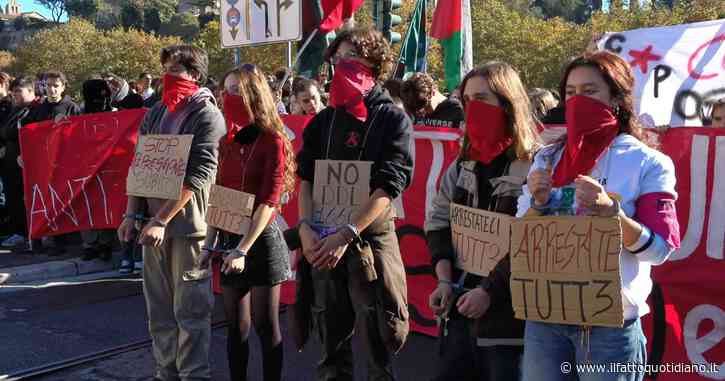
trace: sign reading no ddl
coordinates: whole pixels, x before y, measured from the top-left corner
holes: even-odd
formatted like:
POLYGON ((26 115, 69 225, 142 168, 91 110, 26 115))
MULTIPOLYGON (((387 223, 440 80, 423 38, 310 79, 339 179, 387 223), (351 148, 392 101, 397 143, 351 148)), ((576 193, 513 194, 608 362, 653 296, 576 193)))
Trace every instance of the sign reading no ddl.
POLYGON ((300 40, 302 35, 301 18, 301 0, 221 0, 221 23, 220 27, 222 47, 227 48, 234 48, 242 46, 300 40))
POLYGON ((317 160, 315 164, 315 169, 313 193, 313 214, 312 218, 315 222, 328 226, 337 226, 351 223, 354 214, 369 198, 370 188, 369 184, 371 173, 372 162, 361 161, 317 160))

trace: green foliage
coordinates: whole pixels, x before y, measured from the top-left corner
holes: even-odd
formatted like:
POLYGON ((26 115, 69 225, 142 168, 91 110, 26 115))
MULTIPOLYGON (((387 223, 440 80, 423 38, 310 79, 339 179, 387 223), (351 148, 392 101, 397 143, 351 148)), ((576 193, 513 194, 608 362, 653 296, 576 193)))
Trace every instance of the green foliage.
POLYGON ((138 29, 142 29, 144 24, 144 12, 139 3, 130 1, 125 3, 121 9, 120 17, 122 26, 127 29, 131 28, 138 29))
POLYGON ((199 33, 199 25, 198 20, 192 13, 185 13, 181 14, 175 14, 166 22, 162 23, 160 30, 160 35, 171 36, 177 36, 188 42, 195 38, 199 33))
MULTIPOLYGON (((725 2, 718 0, 689 0, 688 4, 679 2, 671 9, 667 7, 648 6, 632 9, 613 1, 614 8, 609 12, 596 11, 585 24, 578 24, 556 17, 545 20, 531 13, 521 13, 507 5, 505 0, 475 0, 472 9, 472 19, 474 39, 474 64, 479 65, 491 60, 498 60, 510 63, 517 68, 524 82, 531 87, 556 88, 562 68, 569 59, 582 53, 593 36, 606 32, 623 31, 639 28, 687 23, 716 19, 725 14, 725 2)), ((434 45, 438 46, 434 39, 434 45)))
POLYGON ((71 17, 76 17, 83 18, 89 20, 94 20, 99 9, 99 5, 97 0, 66 0, 66 10, 70 18, 71 17))
POLYGON ((157 8, 146 8, 143 15, 144 19, 144 31, 151 33, 157 33, 160 31, 162 22, 160 13, 157 8))
MULTIPOLYGON (((225 49, 221 47, 219 25, 219 21, 211 21, 206 26, 193 41, 193 44, 206 50, 209 56, 209 75, 214 77, 220 79, 223 74, 234 66, 234 49, 225 49)), ((270 74, 275 70, 286 66, 286 43, 280 43, 250 47, 244 47, 240 49, 241 63, 253 63, 263 70, 265 73, 270 74)))
POLYGON ((69 81, 70 93, 78 95, 83 81, 104 71, 111 71, 124 78, 136 78, 142 71, 160 75, 162 69, 159 62, 159 50, 166 46, 180 43, 179 38, 167 37, 162 38, 136 30, 126 30, 119 28, 108 31, 99 30, 87 20, 71 19, 68 23, 58 27, 41 31, 35 34, 16 51, 16 60, 9 70, 16 75, 25 74, 29 75, 50 70, 59 70, 65 73, 69 81))

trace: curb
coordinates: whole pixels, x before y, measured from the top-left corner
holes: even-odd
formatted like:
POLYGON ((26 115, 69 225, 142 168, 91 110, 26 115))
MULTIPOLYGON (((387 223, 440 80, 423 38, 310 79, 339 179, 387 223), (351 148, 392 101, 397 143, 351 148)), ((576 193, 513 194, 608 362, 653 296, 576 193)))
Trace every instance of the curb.
POLYGON ((97 259, 90 261, 83 261, 79 258, 57 261, 52 261, 29 265, 5 268, 0 269, 0 285, 10 285, 49 280, 90 274, 115 270, 120 259, 120 254, 114 254, 113 259, 107 262, 97 259))

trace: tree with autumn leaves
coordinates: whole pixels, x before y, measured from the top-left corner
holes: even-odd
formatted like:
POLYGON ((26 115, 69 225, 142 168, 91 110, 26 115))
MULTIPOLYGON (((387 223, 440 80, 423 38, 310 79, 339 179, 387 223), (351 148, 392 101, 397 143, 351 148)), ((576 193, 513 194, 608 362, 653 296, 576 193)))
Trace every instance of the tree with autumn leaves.
MULTIPOLYGON (((655 5, 661 2, 650 2, 649 6, 630 8, 623 6, 621 1, 613 1, 609 12, 595 11, 585 23, 577 23, 558 17, 543 18, 532 12, 525 12, 512 5, 529 0, 472 0, 472 11, 474 64, 480 64, 492 60, 506 61, 517 68, 526 84, 531 87, 554 88, 558 82, 561 69, 567 60, 581 52, 594 35, 610 31, 623 31, 638 28, 688 23, 725 17, 725 2, 718 0, 677 0, 672 7, 655 5)), ((40 32, 24 43, 14 56, 4 53, 0 55, 5 70, 17 74, 33 74, 52 69, 61 70, 69 76, 71 92, 76 95, 82 81, 99 72, 111 71, 125 78, 135 78, 141 72, 161 73, 157 55, 161 47, 182 42, 178 37, 164 37, 130 28, 99 29, 92 23, 79 18, 73 18, 66 24, 40 32)), ((192 43, 208 51, 210 59, 210 74, 217 78, 234 64, 234 50, 220 48, 219 21, 210 21, 197 33, 192 43)), ((271 72, 286 65, 286 43, 241 48, 241 61, 258 64, 264 71, 271 72)), ((435 78, 443 79, 440 48, 436 40, 431 40, 428 58, 428 69, 435 78)), ((405 21, 394 30, 404 35, 407 20, 415 5, 415 1, 407 0, 399 12, 405 21)), ((355 17, 357 25, 372 25, 370 4, 366 4, 355 17)), ((394 48, 399 51, 401 45, 397 43, 394 48)), ((433 13, 431 9, 428 24, 433 13)))

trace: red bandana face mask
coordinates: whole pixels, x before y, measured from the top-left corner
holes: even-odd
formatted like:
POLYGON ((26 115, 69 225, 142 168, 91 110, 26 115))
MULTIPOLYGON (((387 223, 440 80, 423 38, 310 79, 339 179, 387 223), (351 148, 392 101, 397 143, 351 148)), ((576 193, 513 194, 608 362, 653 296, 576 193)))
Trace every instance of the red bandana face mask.
POLYGON ((363 122, 367 119, 368 111, 364 103, 364 96, 371 90, 375 84, 375 80, 371 69, 359 62, 352 60, 342 60, 335 65, 335 72, 331 84, 329 98, 329 105, 333 107, 344 107, 346 111, 354 116, 359 120, 363 122))
POLYGON ((162 101, 167 107, 169 111, 174 112, 181 101, 195 93, 199 88, 198 84, 194 81, 185 79, 169 74, 165 74, 163 78, 163 90, 162 101))
POLYGON ((617 135, 619 130, 619 124, 611 107, 595 99, 585 96, 578 95, 567 99, 565 108, 566 116, 567 139, 562 158, 555 168, 552 178, 554 187, 566 186, 575 180, 578 175, 586 175, 590 173, 600 155, 606 150, 617 135))
POLYGON ((224 113, 227 125, 227 142, 231 142, 238 131, 252 123, 253 119, 249 113, 247 108, 243 101, 242 97, 239 95, 230 94, 225 91, 223 95, 223 105, 224 113))
POLYGON ((512 144, 513 140, 506 130, 507 122, 507 116, 503 108, 491 105, 482 101, 472 100, 467 103, 466 110, 466 116, 465 133, 469 140, 468 155, 469 160, 475 160, 485 164, 489 164, 512 144))

